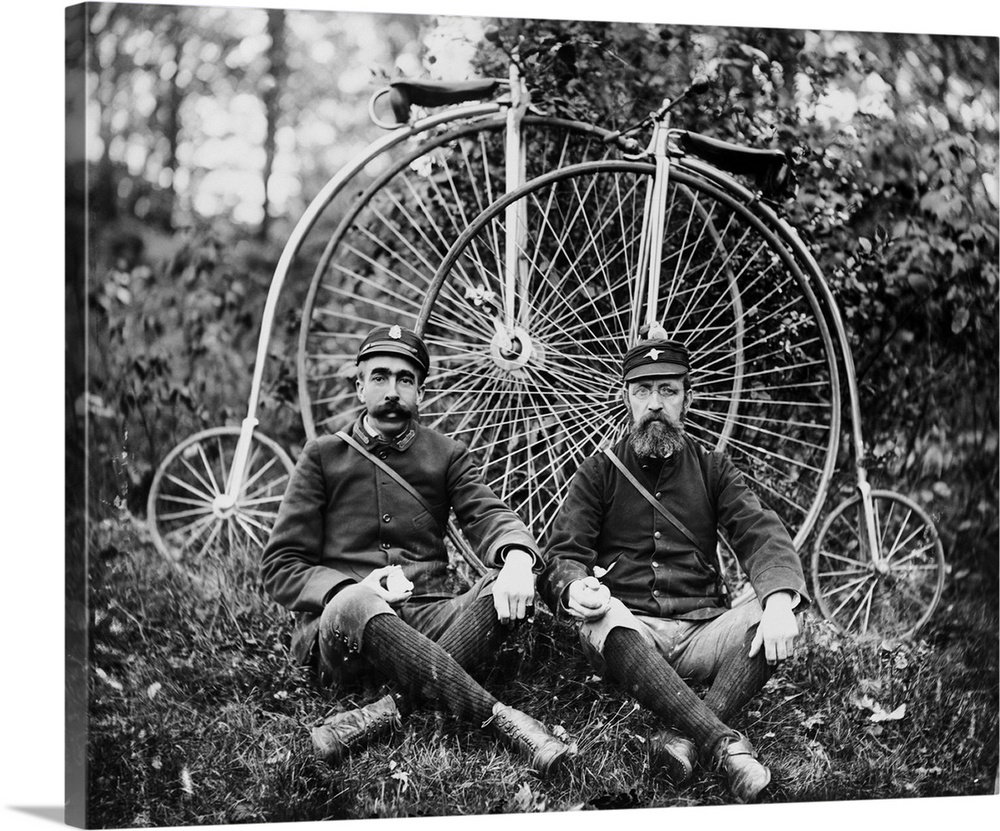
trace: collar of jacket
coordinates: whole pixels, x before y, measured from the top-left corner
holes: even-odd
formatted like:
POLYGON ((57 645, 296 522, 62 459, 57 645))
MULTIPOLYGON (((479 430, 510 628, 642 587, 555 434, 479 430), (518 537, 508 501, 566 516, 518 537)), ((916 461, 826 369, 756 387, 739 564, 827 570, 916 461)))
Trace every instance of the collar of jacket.
POLYGON ((392 439, 387 439, 381 436, 371 434, 364 424, 364 417, 363 413, 353 425, 352 435, 368 449, 378 446, 388 446, 399 452, 404 452, 411 446, 416 437, 416 430, 412 419, 404 432, 392 439))

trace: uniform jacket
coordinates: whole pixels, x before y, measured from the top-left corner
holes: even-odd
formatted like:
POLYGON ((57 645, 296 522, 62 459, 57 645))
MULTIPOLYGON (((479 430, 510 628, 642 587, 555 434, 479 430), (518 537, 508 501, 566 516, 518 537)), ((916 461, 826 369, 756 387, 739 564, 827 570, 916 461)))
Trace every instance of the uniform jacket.
POLYGON ((638 458, 625 437, 612 450, 657 499, 689 529, 700 543, 697 547, 650 505, 602 452, 591 457, 578 470, 552 527, 545 550, 546 567, 538 588, 553 611, 559 609, 569 583, 593 573, 594 565, 613 569, 600 580, 630 609, 641 614, 688 619, 703 619, 718 616, 727 609, 716 556, 717 532, 722 529, 761 601, 776 590, 790 590, 807 600, 803 570, 789 534, 773 511, 763 508, 731 461, 722 453, 708 452, 685 435, 685 448, 663 461, 638 458))
POLYGON ((410 483, 433 509, 430 513, 389 476, 335 435, 310 440, 299 457, 262 558, 262 576, 265 589, 276 602, 299 615, 292 643, 292 657, 300 663, 307 663, 315 642, 319 616, 326 602, 343 586, 361 580, 376 568, 397 563, 414 584, 413 597, 445 597, 448 560, 443 530, 452 508, 467 538, 487 567, 500 567, 507 548, 515 545, 530 551, 540 565, 537 546, 524 524, 483 482, 464 444, 415 423, 398 441, 391 442, 371 436, 357 420, 351 434, 410 483))

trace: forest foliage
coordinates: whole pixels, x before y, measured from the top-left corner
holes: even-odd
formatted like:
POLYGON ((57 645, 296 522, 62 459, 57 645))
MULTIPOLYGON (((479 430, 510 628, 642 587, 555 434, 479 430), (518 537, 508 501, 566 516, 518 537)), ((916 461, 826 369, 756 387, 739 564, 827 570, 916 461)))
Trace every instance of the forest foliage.
MULTIPOLYGON (((693 130, 755 146, 790 149, 797 160, 798 191, 780 207, 811 245, 846 321, 860 387, 869 465, 877 482, 914 494, 937 519, 954 570, 996 577, 998 448, 998 206, 997 202, 998 56, 996 39, 586 22, 497 20, 477 45, 475 64, 481 73, 503 74, 511 45, 546 107, 613 128, 629 126, 700 74, 712 81, 708 94, 680 105, 677 120, 693 130)), ((89 260, 85 262, 89 355, 69 355, 70 418, 88 411, 92 515, 99 519, 127 509, 140 516, 153 470, 173 445, 198 428, 238 423, 243 418, 266 290, 289 230, 312 196, 355 149, 376 136, 364 108, 380 77, 407 68, 434 73, 451 43, 433 38, 442 21, 402 16, 382 18, 377 39, 348 36, 359 29, 333 13, 273 12, 252 17, 224 9, 93 4, 79 8, 87 38, 67 45, 71 67, 86 63, 86 120, 97 134, 86 157, 67 159, 67 180, 87 190, 89 260), (206 153, 222 128, 207 102, 231 112, 247 111, 245 139, 260 171, 256 204, 203 196, 228 160, 206 153)), ((260 427, 294 452, 301 440, 291 366, 303 286, 293 281, 282 299, 269 357, 260 427)), ((80 100, 68 102, 71 123, 82 124, 80 100)), ((69 202, 70 224, 83 206, 69 202)))

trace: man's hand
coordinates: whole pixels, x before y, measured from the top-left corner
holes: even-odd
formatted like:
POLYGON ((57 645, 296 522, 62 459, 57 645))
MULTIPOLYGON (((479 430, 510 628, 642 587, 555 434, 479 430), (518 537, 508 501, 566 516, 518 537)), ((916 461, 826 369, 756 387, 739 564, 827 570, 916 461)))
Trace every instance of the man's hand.
POLYGON ((495 610, 501 623, 524 619, 527 613, 527 609, 533 605, 535 579, 532 570, 533 559, 530 553, 522 549, 512 548, 508 552, 499 574, 492 587, 492 594, 495 610))
POLYGON ((751 645, 749 657, 754 657, 763 645, 766 662, 772 666, 794 655, 794 642, 799 633, 798 624, 792 609, 793 597, 789 592, 779 591, 768 595, 765 601, 762 617, 751 645))
POLYGON ((610 607, 611 597, 610 590, 595 577, 588 577, 571 582, 566 591, 566 606, 570 615, 580 620, 591 621, 599 619, 605 615, 610 607))
POLYGON ((390 590, 384 584, 390 574, 400 569, 399 565, 389 565, 374 570, 363 579, 359 584, 367 586, 374 591, 391 606, 399 605, 409 599, 412 594, 412 583, 406 590, 390 590))

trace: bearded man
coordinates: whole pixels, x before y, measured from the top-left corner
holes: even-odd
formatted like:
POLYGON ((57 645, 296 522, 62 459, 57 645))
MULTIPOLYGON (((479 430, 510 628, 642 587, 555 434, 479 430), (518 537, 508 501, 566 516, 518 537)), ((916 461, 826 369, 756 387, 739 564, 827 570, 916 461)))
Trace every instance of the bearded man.
POLYGON ((798 625, 793 610, 808 602, 802 568, 790 536, 774 512, 763 507, 727 456, 701 448, 683 429, 692 398, 689 352, 659 329, 628 351, 623 360, 623 401, 632 418, 632 431, 612 448, 588 458, 576 473, 547 541, 540 593, 553 610, 578 619, 581 644, 595 669, 631 694, 662 721, 664 729, 648 739, 650 765, 679 787, 691 779, 699 762, 712 764, 720 770, 737 801, 755 801, 771 780, 770 770, 758 761, 749 739, 727 725, 764 686, 775 666, 793 654, 798 625), (726 536, 756 593, 756 599, 730 609, 715 554, 720 529, 726 536), (711 684, 703 700, 686 682, 711 684))

